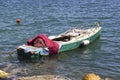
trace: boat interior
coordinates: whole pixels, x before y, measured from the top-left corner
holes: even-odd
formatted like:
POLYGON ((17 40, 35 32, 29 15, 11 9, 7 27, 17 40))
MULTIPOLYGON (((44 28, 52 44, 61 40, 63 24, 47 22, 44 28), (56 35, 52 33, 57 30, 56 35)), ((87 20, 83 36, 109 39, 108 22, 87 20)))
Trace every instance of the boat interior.
MULTIPOLYGON (((61 36, 53 39, 51 40, 57 41, 61 41, 65 42, 69 41, 73 38, 77 37, 81 35, 81 30, 74 29, 69 31, 68 31, 59 35, 61 36)), ((83 31, 86 33, 88 31, 83 31)))

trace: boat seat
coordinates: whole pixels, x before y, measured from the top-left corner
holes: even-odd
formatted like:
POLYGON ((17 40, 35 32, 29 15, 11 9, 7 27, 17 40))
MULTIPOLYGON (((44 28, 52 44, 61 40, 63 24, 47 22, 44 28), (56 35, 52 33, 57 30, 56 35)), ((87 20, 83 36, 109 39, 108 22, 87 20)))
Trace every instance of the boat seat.
POLYGON ((51 40, 58 41, 64 41, 65 42, 70 41, 71 37, 70 35, 61 35, 61 37, 55 38, 51 40))

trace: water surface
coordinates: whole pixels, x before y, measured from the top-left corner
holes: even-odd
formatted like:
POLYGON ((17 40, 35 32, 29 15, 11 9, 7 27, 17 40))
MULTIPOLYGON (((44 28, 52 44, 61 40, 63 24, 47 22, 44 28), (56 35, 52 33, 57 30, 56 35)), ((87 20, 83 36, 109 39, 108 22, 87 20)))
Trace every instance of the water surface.
POLYGON ((120 49, 120 33, 119 29, 120 23, 120 1, 118 0, 83 0, 85 1, 79 0, 38 0, 5 0, 0 0, 0 59, 0 69, 1 69, 14 74, 14 77, 25 76, 39 75, 54 74, 65 76, 73 80, 80 80, 86 73, 91 72, 98 74, 104 78, 107 77, 113 80, 118 80, 120 77, 120 53, 119 55, 120 49), (13 50, 18 46, 25 43, 28 39, 33 37, 39 34, 54 35, 61 33, 70 28, 77 26, 92 24, 99 21, 102 23, 102 30, 101 37, 96 40, 91 44, 90 45, 73 50, 61 53, 58 57, 44 58, 36 63, 28 61, 27 60, 23 61, 19 60, 19 59, 16 54, 13 54, 12 57, 8 55, 8 51, 9 52, 13 50), (18 18, 22 19, 20 24, 16 24, 15 20, 18 18))

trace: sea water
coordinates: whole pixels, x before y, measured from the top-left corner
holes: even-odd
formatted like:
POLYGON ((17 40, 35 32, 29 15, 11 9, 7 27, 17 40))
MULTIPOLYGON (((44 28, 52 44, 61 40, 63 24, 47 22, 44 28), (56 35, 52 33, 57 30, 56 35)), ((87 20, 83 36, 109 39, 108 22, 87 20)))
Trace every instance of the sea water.
POLYGON ((52 75, 61 75, 69 78, 73 80, 80 80, 86 74, 90 72, 93 72, 99 75, 103 78, 109 78, 113 80, 119 80, 120 78, 120 34, 120 1, 118 0, 0 0, 0 69, 4 70, 13 74, 14 74, 14 77, 24 76, 45 75, 49 74, 52 75), (61 53, 56 57, 49 57, 41 59, 37 62, 33 62, 26 60, 22 59, 22 60, 18 58, 16 53, 12 54, 12 56, 9 55, 9 52, 11 52, 20 45, 24 44, 29 39, 39 34, 46 34, 47 36, 52 35, 56 35, 66 30, 77 26, 91 27, 93 27, 88 24, 94 24, 95 22, 99 22, 99 20, 102 24, 102 30, 100 38, 97 39, 92 43, 87 46, 78 48, 70 51, 68 51, 61 53), (18 25, 16 22, 17 17, 21 19, 21 21, 18 25))

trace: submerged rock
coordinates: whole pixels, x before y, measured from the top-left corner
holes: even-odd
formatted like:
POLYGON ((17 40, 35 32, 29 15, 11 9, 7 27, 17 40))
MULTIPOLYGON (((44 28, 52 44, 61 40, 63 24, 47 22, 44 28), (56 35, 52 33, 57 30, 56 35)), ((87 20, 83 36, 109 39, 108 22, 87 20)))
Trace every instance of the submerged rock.
POLYGON ((56 75, 39 75, 41 76, 36 76, 24 77, 19 78, 16 80, 72 80, 70 79, 62 76, 56 75))
POLYGON ((0 71, 0 78, 4 78, 10 75, 10 74, 1 70, 0 71))
POLYGON ((93 73, 89 73, 85 75, 82 80, 101 80, 100 76, 93 73))

